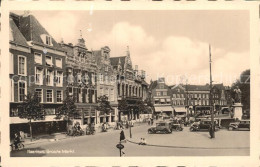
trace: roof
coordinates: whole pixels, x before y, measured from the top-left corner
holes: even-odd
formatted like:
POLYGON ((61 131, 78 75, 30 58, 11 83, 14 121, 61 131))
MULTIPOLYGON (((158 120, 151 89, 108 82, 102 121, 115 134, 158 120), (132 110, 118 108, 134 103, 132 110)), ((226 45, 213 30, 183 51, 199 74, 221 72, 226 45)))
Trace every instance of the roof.
POLYGON ((142 79, 142 85, 144 85, 148 86, 149 85, 146 81, 142 79))
POLYGON ((223 83, 219 84, 213 84, 213 87, 215 87, 219 89, 225 89, 224 85, 223 84, 223 83))
POLYGON ((189 91, 207 91, 211 88, 210 87, 207 83, 206 85, 187 85, 188 92, 189 91))
POLYGON ((118 67, 119 63, 119 59, 121 64, 122 70, 123 72, 124 68, 124 67, 126 56, 122 56, 120 57, 110 57, 110 61, 112 66, 114 67, 118 67))
POLYGON ((156 88, 157 84, 158 84, 157 80, 155 81, 151 81, 149 88, 150 91, 156 88))
POLYGON ((53 46, 52 47, 56 49, 62 50, 62 48, 60 46, 41 24, 38 21, 33 15, 29 15, 27 16, 21 16, 19 17, 20 21, 20 26, 19 24, 20 30, 21 32, 27 41, 31 41, 34 43, 35 43, 48 46, 42 41, 41 36, 43 34, 45 34, 51 37, 53 46))
POLYGON ((11 36, 10 39, 10 40, 16 44, 24 46, 29 47, 25 38, 19 30, 15 23, 14 23, 13 19, 10 18, 9 20, 10 26, 9 32, 11 36))
POLYGON ((96 50, 98 51, 93 51, 93 54, 95 58, 98 65, 102 64, 101 63, 101 56, 102 58, 101 50, 96 50))

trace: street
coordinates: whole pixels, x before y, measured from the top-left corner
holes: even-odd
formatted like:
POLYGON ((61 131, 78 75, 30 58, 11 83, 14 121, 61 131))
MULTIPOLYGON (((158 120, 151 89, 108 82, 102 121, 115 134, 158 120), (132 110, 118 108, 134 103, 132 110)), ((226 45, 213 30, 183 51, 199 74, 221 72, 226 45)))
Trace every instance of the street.
MULTIPOLYGON (((249 156, 250 152, 250 143, 249 141, 250 131, 230 131, 223 129, 215 133, 216 138, 210 140, 208 131, 202 132, 190 132, 189 127, 185 127, 182 132, 173 131, 173 134, 148 134, 147 130, 150 126, 144 124, 132 128, 132 138, 129 137, 129 129, 124 129, 126 138, 133 142, 122 143, 125 147, 123 150, 126 156, 249 156), (139 145, 135 142, 139 142, 141 138, 145 138, 148 145, 139 145)), ((119 156, 119 151, 116 147, 119 141, 120 130, 111 130, 110 132, 96 133, 98 134, 76 137, 71 137, 58 141, 39 143, 28 145, 22 150, 11 152, 11 156, 18 157, 26 156, 27 157, 43 156, 54 157, 69 157, 102 156, 100 157, 109 156, 119 156)))

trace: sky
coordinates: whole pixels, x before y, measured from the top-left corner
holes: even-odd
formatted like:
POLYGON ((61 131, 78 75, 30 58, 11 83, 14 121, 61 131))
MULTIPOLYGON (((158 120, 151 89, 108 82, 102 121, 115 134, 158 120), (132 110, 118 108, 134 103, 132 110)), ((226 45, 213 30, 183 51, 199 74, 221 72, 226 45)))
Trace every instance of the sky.
MULTIPOLYGON (((104 46, 109 46, 111 50, 110 57, 126 56, 127 45, 129 47, 133 65, 138 65, 138 70, 145 69, 147 76, 147 82, 149 83, 151 79, 155 80, 159 77, 165 77, 167 84, 173 84, 186 83, 186 78, 188 84, 204 84, 209 83, 209 43, 211 46, 213 83, 223 83, 230 86, 239 76, 242 71, 250 68, 249 58, 250 50, 250 41, 249 12, 241 10, 218 10, 214 11, 204 10, 159 10, 155 11, 147 10, 119 10, 109 11, 92 10, 88 11, 30 11, 58 43, 63 39, 65 43, 71 43, 76 44, 77 40, 80 36, 80 30, 89 50, 97 50, 104 46)), ((14 11, 18 14, 23 14, 23 11, 14 11)))

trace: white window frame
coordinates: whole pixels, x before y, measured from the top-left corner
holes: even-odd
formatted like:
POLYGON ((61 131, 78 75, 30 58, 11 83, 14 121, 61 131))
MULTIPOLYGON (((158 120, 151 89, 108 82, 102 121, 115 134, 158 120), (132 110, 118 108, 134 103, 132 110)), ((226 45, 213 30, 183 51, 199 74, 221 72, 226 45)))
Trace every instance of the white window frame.
POLYGON ((25 81, 20 81, 22 80, 18 81, 18 102, 22 102, 20 99, 20 90, 19 92, 20 88, 19 86, 20 82, 24 82, 25 84, 25 95, 27 95, 27 82, 25 81))
POLYGON ((51 36, 47 35, 46 34, 45 41, 46 45, 52 46, 52 40, 51 36), (49 41, 48 42, 48 40, 49 40, 49 41))
POLYGON ((41 99, 40 103, 44 102, 43 101, 43 89, 39 88, 35 88, 35 93, 36 91, 36 89, 41 90, 41 99))
POLYGON ((62 68, 62 58, 58 58, 55 58, 55 66, 59 68, 62 68), (58 62, 59 60, 61 64, 60 65, 59 67, 57 64, 57 59, 58 59, 58 62))
POLYGON ((62 90, 58 90, 56 92, 56 102, 58 103, 62 103, 63 99, 63 91, 62 90), (60 91, 61 93, 61 102, 58 102, 58 92, 60 91))
POLYGON ((51 89, 47 89, 46 92, 46 103, 53 103, 53 90, 51 89), (52 98, 51 96, 52 100, 51 102, 48 102, 47 98, 48 100, 48 91, 52 91, 52 98))
POLYGON ((10 102, 14 102, 14 83, 12 79, 10 79, 10 87, 11 85, 10 90, 10 102))
POLYGON ((53 71, 51 71, 48 69, 46 69, 46 85, 49 86, 53 86, 53 71), (50 84, 48 84, 47 79, 48 75, 48 71, 50 71, 50 84))
POLYGON ((156 96, 161 96, 161 92, 156 92, 156 96))
POLYGON ((43 71, 45 70, 41 69, 39 70, 41 70, 39 82, 38 84, 36 77, 37 73, 37 69, 40 69, 36 67, 35 68, 35 84, 38 85, 43 85, 43 71))
POLYGON ((27 74, 27 57, 20 55, 18 55, 18 61, 17 59, 18 63, 18 75, 26 76, 27 74), (21 74, 20 71, 20 65, 19 61, 20 57, 24 58, 24 62, 25 60, 24 65, 24 74, 21 74))
POLYGON ((34 55, 34 62, 37 64, 42 64, 42 54, 37 52, 35 52, 34 55), (36 54, 39 55, 40 55, 41 59, 40 57, 40 62, 36 62, 36 54))
POLYGON ((58 87, 62 87, 63 85, 63 72, 59 71, 56 71, 56 77, 55 75, 56 79, 55 82, 56 80, 56 86, 58 87), (59 74, 59 75, 58 76, 58 74, 59 74), (58 80, 58 78, 59 78, 59 79, 58 80), (58 83, 58 81, 59 81, 59 82, 58 83))
POLYGON ((10 74, 14 74, 14 58, 13 54, 9 52, 9 62, 10 60, 9 65, 10 65, 9 68, 9 72, 10 74))

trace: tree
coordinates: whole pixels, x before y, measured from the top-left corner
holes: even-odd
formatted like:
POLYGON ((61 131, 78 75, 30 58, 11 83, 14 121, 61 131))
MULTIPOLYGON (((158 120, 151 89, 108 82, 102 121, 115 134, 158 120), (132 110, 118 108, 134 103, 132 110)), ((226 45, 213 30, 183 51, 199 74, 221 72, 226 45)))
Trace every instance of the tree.
POLYGON ((45 116, 46 114, 43 108, 43 106, 40 102, 40 100, 37 93, 36 92, 32 95, 30 92, 29 94, 24 96, 24 99, 21 105, 18 106, 19 110, 18 114, 19 118, 24 119, 28 119, 29 123, 31 140, 32 142, 32 120, 36 121, 37 120, 41 120, 45 119, 45 116))
POLYGON ((145 103, 145 102, 140 99, 140 100, 137 101, 137 107, 141 114, 142 113, 146 113, 148 109, 145 103))
POLYGON ((97 101, 98 105, 97 110, 98 110, 108 115, 110 114, 113 109, 111 106, 109 100, 108 102, 108 97, 105 95, 98 97, 97 101))
POLYGON ((118 105, 119 115, 119 121, 121 121, 121 112, 125 112, 129 111, 129 106, 126 99, 124 97, 123 99, 119 101, 118 105))
POLYGON ((240 78, 233 83, 231 89, 231 96, 234 100, 235 99, 235 95, 234 90, 238 85, 238 87, 241 91, 241 102, 243 105, 243 109, 250 109, 250 71, 248 68, 247 70, 243 71, 240 76, 240 78))
POLYGON ((68 129, 69 122, 71 119, 76 117, 80 116, 80 113, 76 110, 76 106, 75 104, 76 98, 73 96, 69 95, 68 91, 66 91, 66 96, 65 100, 63 100, 62 106, 59 107, 56 112, 56 117, 57 119, 61 119, 63 115, 67 121, 67 127, 68 129))

